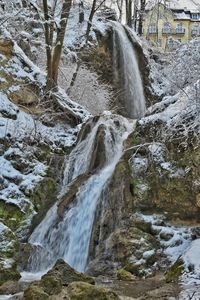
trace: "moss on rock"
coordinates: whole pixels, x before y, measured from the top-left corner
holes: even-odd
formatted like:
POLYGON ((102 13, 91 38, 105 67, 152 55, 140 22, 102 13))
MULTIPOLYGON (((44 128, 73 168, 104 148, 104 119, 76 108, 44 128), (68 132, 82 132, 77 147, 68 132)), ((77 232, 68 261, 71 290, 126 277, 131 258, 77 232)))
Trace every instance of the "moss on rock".
POLYGON ((42 181, 37 185, 32 194, 30 197, 33 204, 37 212, 37 214, 33 217, 30 231, 34 231, 33 230, 40 222, 49 208, 55 203, 56 199, 56 191, 57 187, 56 182, 53 178, 49 177, 44 177, 42 181))
POLYGON ((40 284, 42 287, 45 293, 47 293, 49 295, 53 295, 58 294, 60 293, 62 289, 62 285, 63 283, 59 273, 57 274, 55 273, 51 275, 49 274, 43 276, 41 281, 40 284))
POLYGON ((127 281, 131 281, 135 279, 135 276, 134 278, 133 274, 122 268, 123 269, 119 269, 117 272, 117 278, 120 280, 127 281))
POLYGON ((54 267, 45 275, 42 277, 41 284, 48 287, 48 281, 55 281, 56 286, 57 285, 59 284, 59 280, 61 280, 62 284, 66 286, 67 285, 68 285, 72 282, 77 281, 81 281, 86 282, 91 284, 95 284, 95 282, 93 278, 85 274, 77 272, 72 268, 64 261, 61 259, 59 259, 56 263, 54 267))
POLYGON ((2 219, 5 225, 9 227, 10 229, 14 231, 18 228, 22 226, 24 221, 25 215, 19 208, 19 207, 14 204, 9 203, 5 203, 5 201, 1 200, 0 201, 0 219, 2 219))

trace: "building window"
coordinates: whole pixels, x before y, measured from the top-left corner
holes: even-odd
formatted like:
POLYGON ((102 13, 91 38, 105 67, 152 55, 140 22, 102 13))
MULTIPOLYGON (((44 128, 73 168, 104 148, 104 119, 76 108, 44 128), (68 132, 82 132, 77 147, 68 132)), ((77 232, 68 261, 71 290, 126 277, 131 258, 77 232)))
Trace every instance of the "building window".
POLYGON ((192 13, 191 15, 191 19, 194 20, 198 20, 199 18, 199 14, 197 13, 192 13))
POLYGON ((199 35, 200 31, 199 30, 199 25, 197 24, 193 24, 192 29, 192 36, 196 36, 199 35))
POLYGON ((151 33, 157 33, 157 29, 155 24, 150 24, 148 28, 148 32, 151 33))
POLYGON ((172 49, 173 47, 174 49, 174 42, 172 38, 169 38, 168 41, 168 48, 172 49))
POLYGON ((185 29, 182 25, 182 23, 178 23, 180 24, 177 24, 176 31, 176 33, 181 33, 181 34, 185 33, 185 29))
POLYGON ((170 23, 166 22, 165 24, 164 22, 163 29, 163 33, 166 33, 167 34, 171 32, 171 28, 170 23))

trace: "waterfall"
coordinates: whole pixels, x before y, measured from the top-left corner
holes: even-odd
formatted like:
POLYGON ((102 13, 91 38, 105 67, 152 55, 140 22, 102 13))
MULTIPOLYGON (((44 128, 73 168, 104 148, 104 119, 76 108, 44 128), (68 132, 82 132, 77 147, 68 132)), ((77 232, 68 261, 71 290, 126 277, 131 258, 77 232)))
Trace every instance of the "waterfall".
MULTIPOLYGON (((87 122, 83 127, 79 135, 76 146, 66 158, 64 176, 62 187, 56 203, 50 209, 42 221, 35 229, 29 239, 29 243, 32 244, 33 250, 25 270, 21 274, 23 280, 30 280, 37 279, 47 272, 55 263, 59 258, 63 259, 70 265, 78 271, 84 272, 87 267, 89 249, 96 209, 106 189, 109 180, 123 152, 123 143, 129 134, 133 129, 133 122, 121 116, 106 112, 100 116, 97 116, 87 122)), ((123 26, 116 22, 112 22, 114 31, 113 40, 114 49, 113 55, 115 79, 123 85, 124 97, 125 103, 124 104, 129 118, 137 118, 143 116, 145 111, 145 103, 141 78, 137 61, 137 57, 129 36, 123 26)))
MULTIPOLYGON (((120 116, 108 113, 99 117, 98 120, 93 122, 91 129, 86 135, 83 140, 79 140, 76 146, 66 159, 64 179, 63 182, 63 188, 60 194, 58 202, 49 210, 41 223, 36 227, 29 240, 30 243, 36 246, 36 250, 30 258, 26 272, 42 274, 53 266, 57 259, 62 258, 75 269, 82 272, 86 269, 87 263, 90 240, 95 214, 96 207, 108 180, 121 156, 123 151, 123 142, 133 128, 133 123, 120 116), (61 218, 58 214, 58 208, 61 202, 71 191, 80 178, 84 178, 83 174, 88 174, 78 187, 74 200, 69 204, 67 208, 64 206, 61 218), (104 150, 103 162, 96 159, 100 164, 94 163, 94 154, 101 155, 104 150), (101 140, 97 147, 97 139, 101 140), (101 147, 101 152, 98 148, 101 147)), ((25 279, 28 273, 21 273, 25 279)))
POLYGON ((130 118, 135 118, 142 117, 145 112, 145 101, 142 81, 139 69, 136 53, 133 46, 134 42, 135 41, 131 42, 132 34, 128 35, 123 25, 117 22, 112 22, 113 31, 113 58, 114 78, 117 85, 121 90, 119 91, 122 99, 126 114, 130 118))

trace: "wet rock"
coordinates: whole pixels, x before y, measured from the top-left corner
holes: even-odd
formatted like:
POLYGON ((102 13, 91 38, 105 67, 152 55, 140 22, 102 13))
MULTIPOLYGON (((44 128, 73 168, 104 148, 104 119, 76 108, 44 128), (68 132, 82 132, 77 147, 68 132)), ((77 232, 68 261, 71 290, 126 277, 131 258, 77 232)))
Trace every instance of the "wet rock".
POLYGON ((101 124, 102 125, 99 125, 96 135, 96 137, 93 151, 92 158, 90 164, 89 170, 92 171, 102 168, 106 162, 106 150, 105 146, 106 134, 106 129, 105 125, 101 124))
POLYGON ((86 139, 88 135, 91 131, 95 123, 98 122, 98 121, 100 117, 98 116, 93 117, 92 119, 88 120, 86 124, 83 126, 78 134, 77 141, 77 143, 82 141, 86 139))
POLYGON ((114 292, 106 290, 106 289, 94 286, 90 284, 83 282, 74 282, 70 284, 67 289, 69 300, 115 300, 119 300, 119 297, 114 292))
MULTIPOLYGON (((113 247, 113 242, 110 242, 117 231, 118 228, 123 228, 124 232, 128 231, 124 229, 125 225, 129 226, 129 219, 133 211, 134 203, 130 188, 131 176, 129 172, 129 167, 125 160, 121 159, 117 165, 105 191, 102 195, 102 198, 96 210, 95 220, 94 222, 89 252, 90 261, 88 269, 89 274, 101 275, 105 275, 105 272, 110 274, 116 268, 115 264, 120 264, 121 260, 124 260, 122 252, 117 250, 117 245, 113 247)), ((127 251, 123 247, 119 249, 126 252, 127 251)), ((116 242, 117 244, 117 237, 116 242)))
POLYGON ((63 217, 63 215, 69 207, 69 206, 76 198, 76 193, 77 193, 79 189, 90 176, 89 174, 81 174, 81 175, 76 178, 76 179, 72 181, 68 187, 68 188, 67 192, 63 195, 59 201, 57 209, 57 213, 60 219, 61 218, 63 217))
POLYGON ((32 257, 34 257, 33 252, 36 256, 37 254, 37 250, 39 251, 41 248, 41 246, 37 245, 35 245, 27 243, 20 243, 18 253, 17 251, 16 260, 18 265, 18 269, 20 272, 23 271, 28 271, 29 269, 29 267, 32 261, 32 257))

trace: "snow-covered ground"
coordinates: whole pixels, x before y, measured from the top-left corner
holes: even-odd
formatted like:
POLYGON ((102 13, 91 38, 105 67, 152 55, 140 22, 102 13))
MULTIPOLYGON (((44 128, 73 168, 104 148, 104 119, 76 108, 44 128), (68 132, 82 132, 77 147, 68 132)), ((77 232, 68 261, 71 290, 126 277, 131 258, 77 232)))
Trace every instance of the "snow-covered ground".
MULTIPOLYGON (((200 238, 192 240, 193 231, 194 227, 189 226, 173 225, 165 221, 165 218, 161 215, 146 215, 138 214, 145 222, 149 222, 152 224, 152 228, 157 232, 157 239, 159 240, 161 247, 160 251, 165 254, 171 265, 177 261, 177 259, 182 259, 184 264, 184 270, 179 280, 181 291, 178 299, 183 300, 193 299, 194 300, 200 300, 200 238), (163 240, 162 236, 166 237, 163 240)), ((198 228, 195 229, 198 230, 198 228)))

